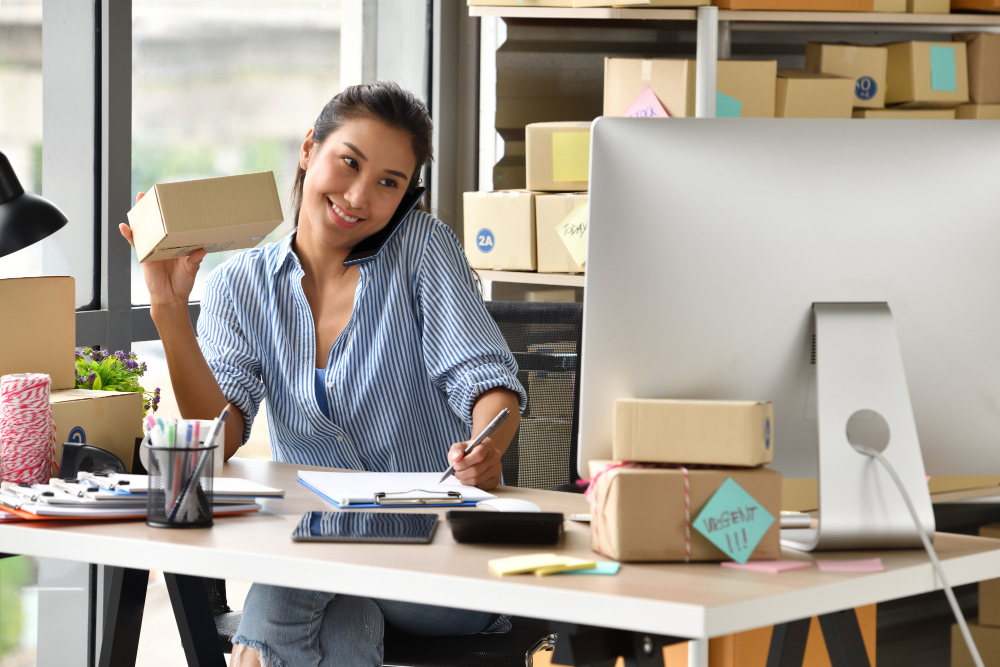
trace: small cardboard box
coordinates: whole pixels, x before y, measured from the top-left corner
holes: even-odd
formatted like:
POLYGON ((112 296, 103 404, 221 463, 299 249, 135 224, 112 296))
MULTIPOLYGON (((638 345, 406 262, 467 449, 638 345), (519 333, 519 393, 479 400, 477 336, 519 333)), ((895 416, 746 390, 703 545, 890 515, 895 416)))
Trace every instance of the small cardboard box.
POLYGON ((142 421, 143 417, 142 396, 136 393, 88 390, 84 389, 67 389, 52 392, 50 401, 54 420, 56 424, 56 462, 60 461, 63 442, 87 443, 113 452, 131 469, 136 438, 143 438, 142 421))
POLYGON ((523 191, 498 191, 494 192, 464 192, 464 204, 465 250, 471 266, 476 269, 490 269, 532 271, 536 269, 534 193, 523 191))
POLYGON ((946 14, 950 13, 950 0, 907 0, 907 12, 912 13, 939 14, 946 14))
POLYGON ((861 108, 883 108, 885 104, 885 89, 888 52, 884 47, 857 46, 838 44, 808 43, 806 51, 806 70, 849 78, 855 81, 853 106, 861 108))
POLYGON ((873 12, 874 0, 713 0, 713 4, 723 9, 748 10, 816 11, 873 12))
POLYGON ((970 102, 981 104, 993 104, 1000 103, 1000 35, 988 33, 962 33, 953 35, 954 41, 966 42, 967 51, 969 91, 970 102))
POLYGON ((615 401, 613 427, 613 458, 623 461, 738 466, 757 466, 773 460, 773 405, 769 402, 672 400, 620 398, 615 401))
POLYGON ((875 0, 873 12, 894 13, 905 13, 907 10, 907 0, 875 0))
POLYGON ((853 113, 853 118, 874 119, 936 119, 940 120, 956 118, 956 109, 922 109, 891 108, 887 109, 855 109, 853 113))
POLYGON ((888 57, 886 81, 886 104, 899 104, 904 106, 929 108, 938 107, 952 107, 969 102, 968 74, 966 44, 962 42, 932 42, 913 41, 887 45, 888 57))
POLYGON ((851 118, 855 93, 855 82, 851 79, 828 74, 798 70, 778 70, 775 116, 779 118, 851 118))
POLYGON ((1000 0, 951 0, 951 10, 981 11, 988 12, 1000 12, 1000 0))
POLYGON ((0 279, 0 301, 11 316, 6 318, 6 324, 0 327, 0 347, 6 352, 0 356, 0 375, 24 373, 44 373, 50 375, 52 391, 75 388, 75 280, 71 277, 32 277, 0 279))
MULTIPOLYGON (((976 622, 968 621, 968 628, 983 661, 983 664, 991 666, 1000 664, 1000 627, 986 626, 976 622)), ((975 664, 962 636, 960 628, 957 624, 953 624, 951 635, 951 667, 975 667, 975 664)))
MULTIPOLYGON (((590 467, 591 478, 597 477, 591 489, 591 549, 618 561, 685 561, 685 478, 682 470, 674 468, 639 468, 619 467, 604 471, 614 463, 610 461, 591 461, 590 467)), ((689 478, 691 561, 713 561, 730 560, 724 553, 693 527, 701 511, 727 478, 731 478, 775 519, 751 554, 751 560, 780 559, 779 529, 782 484, 780 473, 766 468, 745 469, 693 469, 688 471, 689 478)))
POLYGON ((526 188, 533 191, 583 191, 588 190, 590 137, 591 122, 562 122, 534 123, 526 125, 526 188))
POLYGON ((561 194, 540 194, 535 196, 535 214, 537 242, 538 273, 584 273, 584 267, 578 265, 557 232, 556 227, 576 208, 587 201, 587 194, 575 193, 561 194))
POLYGON ((198 249, 216 252, 254 247, 284 220, 272 171, 258 173, 154 185, 150 190, 128 213, 129 224, 132 229, 136 252, 140 262, 155 261, 185 256, 198 249))
MULTIPOLYGON (((605 64, 603 116, 619 116, 648 84, 672 117, 693 117, 695 113, 695 60, 620 58, 606 57, 605 64)), ((774 117, 777 68, 777 61, 751 61, 719 60, 717 72, 717 117, 774 117)))
MULTIPOLYGON (((994 579, 979 582, 978 609, 978 621, 980 625, 1000 628, 1000 579, 994 579)), ((1000 524, 991 524, 980 527, 979 536, 996 539, 1000 539, 1000 524)))
POLYGON ((977 119, 1000 120, 1000 104, 968 104, 957 107, 955 111, 957 119, 977 119))

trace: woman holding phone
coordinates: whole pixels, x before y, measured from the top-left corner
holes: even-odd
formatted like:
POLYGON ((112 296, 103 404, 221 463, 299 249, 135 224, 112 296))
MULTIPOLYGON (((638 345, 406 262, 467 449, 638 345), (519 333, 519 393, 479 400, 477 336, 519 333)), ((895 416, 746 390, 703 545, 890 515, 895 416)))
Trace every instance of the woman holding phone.
MULTIPOLYGON (((516 378, 517 364, 482 302, 475 276, 454 233, 422 207, 409 213, 371 261, 344 266, 347 257, 361 241, 384 229, 408 194, 418 187, 420 170, 431 158, 432 122, 423 103, 394 83, 380 82, 345 89, 328 102, 302 143, 292 200, 296 229, 281 241, 240 253, 214 270, 207 280, 196 337, 189 318, 188 301, 204 253, 141 265, 151 298, 151 315, 160 333, 176 398, 183 418, 211 419, 232 403, 224 441, 227 459, 245 442, 260 404, 266 396, 273 460, 348 469, 390 472, 442 471, 451 463, 460 482, 489 490, 500 483, 501 457, 516 432, 527 396, 516 378), (472 434, 481 431, 506 407, 513 416, 465 457, 462 453, 472 434)), ((247 598, 230 665, 275 667, 381 665, 383 622, 412 634, 444 636, 508 630, 510 621, 500 615, 254 584, 247 598)), ((132 243, 131 230, 122 223, 120 232, 132 243)))

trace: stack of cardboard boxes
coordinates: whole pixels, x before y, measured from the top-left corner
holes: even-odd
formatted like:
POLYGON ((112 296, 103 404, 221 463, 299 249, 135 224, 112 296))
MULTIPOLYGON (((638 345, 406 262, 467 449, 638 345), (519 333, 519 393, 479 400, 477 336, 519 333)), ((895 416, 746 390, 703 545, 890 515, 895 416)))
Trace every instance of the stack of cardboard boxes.
MULTIPOLYGON (((984 663, 988 665, 1000 664, 1000 578, 979 582, 978 619, 968 622, 970 632, 984 663)), ((951 667, 974 667, 974 662, 957 624, 953 624, 951 639, 951 667)), ((990 524, 980 528, 980 537, 1000 538, 1000 524, 990 524)))

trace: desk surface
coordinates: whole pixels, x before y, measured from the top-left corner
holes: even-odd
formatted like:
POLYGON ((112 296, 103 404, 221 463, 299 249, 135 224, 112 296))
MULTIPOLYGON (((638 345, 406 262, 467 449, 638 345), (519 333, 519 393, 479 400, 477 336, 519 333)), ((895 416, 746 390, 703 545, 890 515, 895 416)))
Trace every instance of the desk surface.
MULTIPOLYGON (((824 558, 882 557, 887 572, 875 574, 821 573, 815 568, 776 575, 730 570, 716 564, 624 564, 617 576, 556 575, 542 578, 525 575, 501 578, 488 572, 487 559, 554 549, 579 557, 595 557, 589 547, 589 526, 567 521, 564 543, 556 548, 456 545, 446 523, 441 522, 430 545, 319 543, 293 543, 289 537, 304 511, 332 508, 294 480, 301 466, 235 459, 225 466, 222 475, 244 477, 287 490, 285 499, 265 500, 260 514, 217 519, 214 528, 189 530, 155 529, 138 522, 69 523, 65 522, 8 523, 0 525, 0 551, 218 578, 232 578, 286 586, 459 607, 685 637, 711 637, 838 610, 928 592, 938 588, 929 560, 920 550, 823 554, 824 558)), ((1000 577, 1000 540, 938 533, 935 543, 952 586, 1000 577)), ((585 499, 580 495, 501 487, 498 495, 531 499, 545 510, 572 513, 589 511, 585 499)), ((811 555, 787 550, 782 557, 809 560, 811 555)))

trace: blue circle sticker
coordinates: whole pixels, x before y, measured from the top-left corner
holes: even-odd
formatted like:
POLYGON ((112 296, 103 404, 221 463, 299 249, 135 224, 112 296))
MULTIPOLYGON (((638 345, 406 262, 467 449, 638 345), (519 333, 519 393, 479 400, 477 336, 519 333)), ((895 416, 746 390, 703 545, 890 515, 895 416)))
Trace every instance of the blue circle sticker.
POLYGON ((769 418, 766 418, 764 427, 765 449, 769 449, 771 442, 771 423, 769 418))
POLYGON ((482 228, 477 234, 476 244, 480 251, 484 253, 488 253, 492 251, 495 245, 495 240, 493 232, 487 228, 482 228))
POLYGON ((863 100, 870 100, 876 96, 878 89, 876 81, 872 77, 864 76, 857 79, 856 83, 855 92, 857 98, 863 100))
POLYGON ((83 428, 79 426, 75 426, 71 431, 66 442, 82 444, 86 443, 86 437, 85 432, 83 428))

